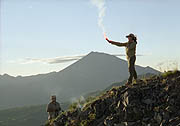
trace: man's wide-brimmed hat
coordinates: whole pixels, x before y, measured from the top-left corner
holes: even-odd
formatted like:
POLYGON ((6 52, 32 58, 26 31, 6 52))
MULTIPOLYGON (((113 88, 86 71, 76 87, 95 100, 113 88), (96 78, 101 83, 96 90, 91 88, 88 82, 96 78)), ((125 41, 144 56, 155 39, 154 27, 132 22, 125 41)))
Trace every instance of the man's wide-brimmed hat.
POLYGON ((132 34, 127 35, 126 38, 130 37, 135 38, 135 35, 131 33, 132 34))

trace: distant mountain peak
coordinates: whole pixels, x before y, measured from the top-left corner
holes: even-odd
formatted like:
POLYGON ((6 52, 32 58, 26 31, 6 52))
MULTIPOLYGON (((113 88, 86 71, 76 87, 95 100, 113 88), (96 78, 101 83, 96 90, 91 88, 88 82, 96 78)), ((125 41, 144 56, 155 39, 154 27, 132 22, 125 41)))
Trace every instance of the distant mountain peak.
POLYGON ((112 55, 107 53, 101 52, 97 52, 93 51, 91 52, 86 56, 91 55, 101 55, 110 56, 114 56, 112 55))
POLYGON ((109 59, 112 58, 116 58, 114 60, 115 60, 118 59, 116 60, 126 61, 112 54, 110 54, 102 52, 95 52, 93 51, 89 53, 89 54, 82 58, 82 59, 86 59, 91 57, 95 58, 99 59, 97 58, 103 59, 101 58, 106 58, 108 60, 112 60, 114 59, 109 59))
POLYGON ((100 52, 95 52, 94 51, 90 52, 87 56, 95 56, 104 55, 108 55, 106 53, 100 52))

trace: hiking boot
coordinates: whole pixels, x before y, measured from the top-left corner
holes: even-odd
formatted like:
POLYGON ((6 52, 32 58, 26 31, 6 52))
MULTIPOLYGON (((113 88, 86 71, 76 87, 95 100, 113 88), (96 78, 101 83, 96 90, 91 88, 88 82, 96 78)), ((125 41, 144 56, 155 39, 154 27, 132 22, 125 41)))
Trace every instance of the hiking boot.
POLYGON ((124 85, 129 86, 133 83, 128 82, 124 85))
POLYGON ((133 80, 137 83, 139 83, 144 82, 142 81, 144 80, 138 79, 133 80))

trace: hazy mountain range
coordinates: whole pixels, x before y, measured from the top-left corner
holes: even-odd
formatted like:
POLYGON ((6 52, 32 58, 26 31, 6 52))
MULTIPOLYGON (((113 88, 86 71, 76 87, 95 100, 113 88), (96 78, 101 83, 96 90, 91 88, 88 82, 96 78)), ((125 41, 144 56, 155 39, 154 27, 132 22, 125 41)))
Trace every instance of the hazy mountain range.
MULTIPOLYGON (((58 96, 58 100, 62 102, 66 101, 69 99, 73 100, 77 97, 87 93, 98 90, 102 90, 106 88, 115 82, 120 82, 127 79, 128 75, 127 62, 115 56, 107 54, 95 52, 92 52, 86 56, 63 70, 59 72, 54 72, 46 74, 42 74, 33 76, 21 77, 22 76, 14 77, 10 76, 6 74, 0 76, 0 109, 3 109, 13 107, 29 105, 44 104, 48 103, 50 94, 55 94, 58 96)), ((147 67, 136 66, 137 71, 139 75, 149 73, 158 74, 159 72, 153 68, 147 67)))

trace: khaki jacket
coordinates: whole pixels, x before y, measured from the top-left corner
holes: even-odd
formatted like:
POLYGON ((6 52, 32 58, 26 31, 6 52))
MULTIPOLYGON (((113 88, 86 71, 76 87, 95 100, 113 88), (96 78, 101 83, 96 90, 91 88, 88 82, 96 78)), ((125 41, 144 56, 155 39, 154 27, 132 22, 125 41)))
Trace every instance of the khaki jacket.
POLYGON ((137 42, 128 42, 124 43, 118 43, 118 45, 116 45, 121 47, 124 46, 126 47, 126 51, 127 59, 129 59, 134 56, 136 55, 136 46, 137 42))
POLYGON ((46 112, 47 110, 49 117, 48 115, 48 119, 51 119, 56 118, 61 110, 60 104, 57 102, 55 103, 51 102, 47 105, 46 112))

